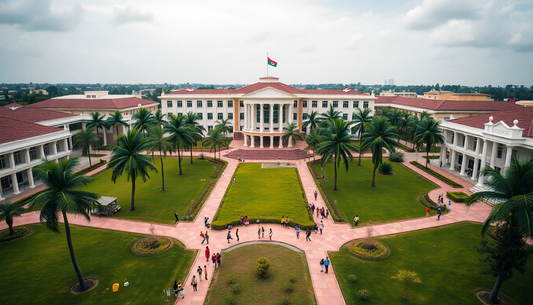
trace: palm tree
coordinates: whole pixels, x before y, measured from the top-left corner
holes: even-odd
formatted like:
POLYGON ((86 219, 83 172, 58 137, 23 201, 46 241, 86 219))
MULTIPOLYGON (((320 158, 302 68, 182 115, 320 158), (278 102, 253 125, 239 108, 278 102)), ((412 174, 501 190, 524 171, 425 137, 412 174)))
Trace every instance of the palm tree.
POLYGON ((315 161, 315 152, 316 148, 320 142, 321 138, 320 139, 320 134, 318 133, 318 129, 312 129, 312 130, 309 134, 305 135, 304 141, 305 139, 307 146, 305 149, 308 154, 309 150, 313 150, 313 157, 315 161))
POLYGON ((361 149, 364 150, 370 149, 372 152, 372 160, 374 164, 372 187, 375 187, 375 176, 377 168, 382 162, 382 149, 384 148, 391 152, 395 152, 394 147, 398 146, 397 138, 399 138, 394 127, 392 127, 388 119, 382 116, 383 117, 373 117, 372 122, 367 125, 365 132, 362 136, 364 140, 361 144, 361 149))
POLYGON ((199 142, 197 141, 201 141, 205 132, 205 128, 197 122, 199 118, 197 114, 192 112, 188 112, 185 116, 185 124, 189 126, 191 130, 192 142, 187 146, 190 150, 190 160, 192 165, 193 163, 193 146, 194 146, 199 142))
POLYGON ((288 142, 288 146, 291 147, 292 145, 292 141, 301 140, 296 123, 292 123, 287 125, 288 126, 283 128, 285 132, 283 136, 281 138, 282 140, 288 142))
POLYGON ((308 116, 308 118, 302 125, 302 130, 305 132, 307 132, 307 128, 310 127, 310 133, 314 129, 319 126, 320 122, 320 120, 318 116, 320 114, 316 111, 312 111, 308 116))
POLYGON ((402 114, 398 109, 394 109, 390 111, 389 111, 386 117, 388 118, 391 125, 394 126, 398 127, 398 124, 401 118, 402 114))
MULTIPOLYGON (((364 134, 366 125, 371 122, 372 118, 372 111, 368 108, 360 109, 362 108, 357 108, 357 110, 353 115, 353 121, 356 125, 354 126, 354 130, 358 137, 360 142, 360 146, 363 141, 362 136, 364 134)), ((357 165, 361 165, 361 156, 363 152, 362 148, 359 151, 359 164, 357 165)))
POLYGON ((232 129, 232 126, 228 124, 230 124, 231 123, 229 119, 223 120, 225 119, 218 121, 215 121, 215 128, 219 128, 225 137, 227 133, 231 133, 232 129))
POLYGON ((146 139, 150 145, 149 150, 152 153, 156 151, 160 154, 161 169, 162 179, 162 191, 165 191, 164 168, 163 161, 163 154, 166 158, 167 151, 171 153, 172 149, 172 143, 169 142, 168 138, 165 138, 163 128, 159 125, 153 125, 148 130, 148 136, 146 139))
POLYGON ((440 129, 440 123, 434 119, 430 117, 431 118, 424 118, 420 123, 417 128, 416 132, 415 141, 421 143, 426 143, 426 169, 429 162, 429 153, 433 144, 440 144, 444 142, 444 137, 443 139, 442 133, 440 129))
POLYGON ((163 125, 165 122, 165 116, 168 116, 165 114, 163 114, 161 109, 158 109, 153 115, 153 119, 155 123, 156 123, 160 126, 164 126, 163 125))
POLYGON ((407 111, 401 111, 400 114, 400 116, 398 120, 397 127, 399 128, 399 132, 405 134, 405 133, 410 121, 412 120, 413 115, 407 111))
POLYGON ((351 143, 355 141, 355 137, 349 133, 352 122, 341 119, 335 119, 333 120, 326 120, 324 124, 327 126, 323 128, 323 139, 316 149, 316 153, 322 156, 322 165, 324 165, 331 160, 332 156, 334 159, 335 181, 334 182, 334 191, 337 191, 337 170, 340 165, 341 159, 347 172, 349 168, 348 157, 352 162, 352 151, 358 152, 359 148, 351 143))
POLYGON ((105 115, 100 115, 99 111, 95 111, 97 112, 90 112, 91 117, 90 121, 86 123, 86 128, 95 128, 97 136, 98 134, 99 136, 98 129, 102 128, 104 135, 103 135, 105 138, 105 130, 108 126, 108 122, 104 120, 105 115))
POLYGON ((116 110, 114 113, 107 118, 107 122, 108 126, 112 126, 115 127, 116 131, 116 136, 118 136, 118 125, 127 126, 127 123, 125 122, 123 117, 119 110, 116 110))
POLYGON ((134 128, 138 129, 139 131, 143 133, 143 136, 146 136, 146 130, 151 126, 155 124, 156 122, 153 115, 148 109, 144 108, 140 108, 138 112, 134 114, 133 114, 132 118, 136 121, 134 124, 134 128))
POLYGON ((177 115, 171 114, 168 116, 168 120, 165 124, 164 129, 164 133, 170 133, 169 140, 177 151, 178 155, 179 167, 179 175, 182 175, 182 171, 181 162, 182 160, 180 152, 181 149, 187 147, 193 143, 194 141, 192 134, 194 131, 190 126, 186 124, 185 115, 177 115))
POLYGON ((216 161, 216 149, 218 146, 219 150, 219 160, 220 158, 220 147, 225 144, 225 139, 222 132, 220 128, 214 128, 208 132, 208 136, 203 141, 202 145, 210 146, 211 150, 215 151, 214 152, 214 157, 216 161))
MULTIPOLYGON (((336 111, 334 107, 332 106, 330 106, 329 110, 325 113, 320 114, 320 121, 331 120, 341 119, 341 113, 340 111, 336 111)), ((326 126, 326 124, 323 125, 326 126)))
POLYGON ((127 180, 132 182, 131 203, 130 211, 135 211, 134 199, 135 197, 135 184, 138 177, 142 178, 143 182, 150 178, 148 172, 149 169, 157 171, 155 167, 151 162, 149 156, 142 153, 150 148, 150 143, 145 140, 137 128, 129 131, 124 135, 120 135, 117 139, 118 145, 113 148, 111 157, 107 167, 112 169, 112 180, 115 184, 117 179, 125 172, 127 173, 127 180))
POLYGON ((421 121, 419 119, 416 115, 412 117, 406 129, 406 138, 407 138, 412 141, 413 145, 413 151, 415 148, 416 142, 414 139, 416 135, 416 131, 421 121))
POLYGON ((5 220, 7 225, 8 225, 9 230, 9 234, 10 236, 14 235, 13 224, 13 217, 20 217, 21 215, 20 213, 25 210, 18 203, 14 203, 6 202, 4 203, 0 203, 0 221, 5 220))
POLYGON ((30 208, 37 208, 41 210, 40 217, 40 221, 55 233, 59 233, 59 213, 63 215, 63 220, 70 256, 82 291, 87 290, 87 285, 84 279, 75 255, 72 243, 71 235, 67 213, 81 214, 86 220, 90 221, 89 211, 92 205, 100 196, 94 193, 78 190, 94 180, 87 176, 74 174, 74 169, 79 163, 78 158, 71 158, 56 163, 45 160, 42 164, 34 169, 36 175, 47 187, 43 192, 36 196, 30 204, 30 208))
POLYGON ((91 147, 97 147, 101 146, 100 136, 93 133, 95 127, 82 130, 82 131, 73 136, 73 148, 75 149, 82 148, 82 155, 88 155, 89 161, 89 165, 92 166, 90 152, 91 154, 91 147))
MULTIPOLYGON (((522 162, 512 155, 510 168, 502 174, 494 169, 487 167, 482 171, 483 175, 489 178, 487 184, 489 190, 472 194, 466 204, 469 206, 473 205, 477 200, 482 199, 497 203, 493 205, 492 210, 482 226, 482 236, 486 233, 491 224, 496 223, 503 223, 509 226, 511 230, 519 234, 523 237, 533 237, 533 158, 522 162)), ((511 267, 516 267, 508 265, 497 270, 497 279, 489 298, 493 303, 497 299, 498 293, 502 283, 512 275, 511 267)), ((503 246, 510 247, 509 243, 513 243, 515 247, 515 242, 502 240, 502 238, 498 238, 496 243, 507 243, 503 246)), ((524 238, 517 238, 518 243, 522 242, 524 238)))

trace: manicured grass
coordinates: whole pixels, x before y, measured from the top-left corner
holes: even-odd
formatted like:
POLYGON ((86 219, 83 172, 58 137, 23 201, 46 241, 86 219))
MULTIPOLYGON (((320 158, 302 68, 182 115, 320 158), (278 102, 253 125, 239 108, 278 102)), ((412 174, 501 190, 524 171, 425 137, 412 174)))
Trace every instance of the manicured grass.
MULTIPOLYGON (((375 223, 391 222, 398 220, 425 216, 425 207, 417 200, 418 196, 428 193, 432 189, 437 188, 434 184, 425 179, 398 163, 393 163, 395 175, 386 176, 376 173, 376 188, 371 188, 373 165, 371 159, 363 158, 359 167, 356 158, 350 165, 349 172, 345 171, 341 165, 338 172, 338 191, 333 191, 334 179, 334 172, 333 163, 327 164, 324 168, 324 174, 329 181, 316 181, 323 184, 331 201, 337 200, 337 208, 343 217, 353 225, 353 218, 359 214, 360 223, 366 223, 371 220, 375 223)), ((314 165, 315 170, 319 176, 321 172, 320 165, 314 165)))
POLYGON ((215 275, 206 299, 205 305, 225 304, 225 298, 230 295, 234 295, 237 304, 281 304, 282 298, 286 297, 290 299, 291 304, 316 304, 315 298, 306 260, 304 253, 296 252, 281 246, 271 245, 249 245, 222 254, 222 265, 215 275), (265 257, 270 260, 271 264, 268 278, 260 281, 256 275, 256 262, 259 257, 265 257), (283 289, 284 284, 289 282, 289 274, 295 274, 297 281, 294 285, 294 292, 286 293, 283 289), (230 274, 234 274, 240 289, 239 294, 233 294, 227 278, 230 274))
POLYGON ((160 159, 156 157, 153 162, 159 172, 149 171, 150 179, 143 183, 141 179, 137 179, 136 184, 135 205, 136 211, 130 213, 131 197, 131 181, 127 181, 126 174, 119 178, 115 185, 111 180, 112 171, 108 170, 94 177, 95 181, 88 185, 87 190, 105 196, 118 197, 118 204, 122 206, 121 210, 112 217, 168 224, 175 223, 174 210, 178 211, 181 219, 191 207, 191 200, 197 201, 209 185, 212 180, 214 184, 217 179, 209 178, 214 172, 214 165, 219 169, 221 165, 212 163, 206 160, 194 159, 194 164, 190 165, 190 159, 185 157, 182 161, 182 176, 179 175, 178 158, 164 158, 165 182, 165 192, 161 191, 161 182, 160 159))
MULTIPOLYGON (((439 146, 432 146, 430 152, 431 153, 439 153, 441 151, 441 147, 439 146)), ((426 152, 426 147, 424 146, 420 148, 421 153, 422 152, 426 152)))
POLYGON ((305 200, 299 182, 296 168, 261 168, 261 163, 241 163, 235 173, 236 183, 231 182, 221 208, 218 213, 218 218, 214 219, 223 222, 231 222, 239 219, 239 215, 248 216, 251 223, 255 223, 257 217, 262 218, 276 218, 280 221, 282 217, 288 215, 291 221, 296 221, 302 223, 309 223, 310 222, 305 200))
POLYGON ((70 292, 70 286, 78 281, 71 261, 63 228, 60 224, 61 234, 55 234, 44 226, 37 224, 28 226, 33 232, 24 238, 0 244, 0 260, 5 268, 0 268, 0 277, 2 281, 0 297, 0 304, 155 304, 168 304, 163 301, 161 294, 165 288, 171 288, 174 280, 184 280, 196 255, 195 251, 186 250, 178 241, 168 251, 152 256, 140 256, 133 253, 131 249, 134 243, 145 235, 75 226, 71 225, 72 239, 78 262, 84 276, 97 278, 99 282, 95 289, 77 296, 70 292), (120 283, 119 293, 112 293, 112 283, 120 283), (123 286, 125 279, 131 284, 127 287, 123 286))
MULTIPOLYGON (((487 263, 482 263, 478 260, 483 257, 475 250, 480 241, 481 224, 465 223, 460 223, 448 226, 417 231, 378 239, 386 244, 390 248, 391 252, 387 258, 374 260, 361 258, 352 253, 345 244, 338 252, 330 252, 330 257, 338 280, 347 304, 359 304, 363 303, 358 299, 357 291, 364 288, 368 289, 370 296, 367 304, 407 304, 402 300, 403 292, 403 284, 399 281, 390 277, 397 275, 398 269, 405 269, 417 272, 422 282, 409 285, 409 304, 481 304, 474 293, 480 289, 486 289, 491 290, 495 282, 495 277, 480 274, 482 270, 488 267, 487 263), (348 281, 348 274, 355 274, 359 280, 354 284, 348 281)), ((528 271, 523 275, 515 271, 512 279, 504 283, 500 291, 513 304, 530 304, 533 294, 531 288, 533 284, 533 261, 529 260, 528 271)))

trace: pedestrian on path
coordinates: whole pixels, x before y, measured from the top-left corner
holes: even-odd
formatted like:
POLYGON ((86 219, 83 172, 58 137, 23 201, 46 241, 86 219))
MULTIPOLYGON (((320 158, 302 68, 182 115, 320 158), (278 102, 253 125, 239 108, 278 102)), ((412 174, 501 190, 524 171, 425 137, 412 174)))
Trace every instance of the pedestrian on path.
POLYGON ((430 210, 429 206, 426 210, 426 216, 429 216, 430 210))
POLYGON ((210 254, 210 250, 209 250, 208 246, 206 246, 205 253, 206 261, 209 262, 210 254))
POLYGON ((206 243, 209 244, 209 236, 207 231, 206 230, 205 235, 206 243))
POLYGON ((219 253, 218 252, 217 257, 218 267, 222 266, 221 265, 221 254, 219 253))
POLYGON ((330 264, 329 256, 328 258, 327 256, 325 262, 324 260, 325 270, 326 270, 325 273, 328 273, 328 268, 330 264))
POLYGON ((206 265, 204 265, 204 270, 205 280, 208 280, 208 276, 207 269, 206 265))
POLYGON ((316 215, 317 219, 319 217, 320 209, 321 208, 317 208, 316 211, 317 217, 316 215))
POLYGON ((286 224, 286 219, 284 215, 283 215, 281 219, 281 224, 283 228, 286 224))
POLYGON ((290 221, 288 215, 285 221, 287 223, 285 224, 286 228, 289 228, 290 224, 290 221))
POLYGON ((273 232, 271 227, 270 229, 269 235, 270 241, 272 238, 273 232))
POLYGON ((230 243, 230 239, 234 239, 231 237, 231 231, 232 230, 228 231, 227 235, 227 239, 228 243, 230 243))
POLYGON ((239 241, 239 230, 237 227, 236 232, 235 234, 237 238, 237 241, 239 241))
POLYGON ((202 245, 205 241, 205 233, 204 235, 203 231, 201 231, 200 236, 200 237, 204 238, 203 239, 201 243, 202 245))
POLYGON ((218 258, 216 254, 213 254, 212 259, 213 263, 215 267, 215 269, 217 268, 218 264, 217 265, 217 260, 218 258))
POLYGON ((306 231, 306 241, 311 241, 310 237, 311 233, 311 231, 312 230, 308 229, 306 231))
POLYGON ((300 228, 297 226, 299 225, 295 225, 296 235, 297 239, 299 239, 300 228))
POLYGON ((261 228, 258 228, 258 237, 260 240, 261 236, 261 228))
POLYGON ((179 221, 179 215, 177 211, 176 210, 174 214, 175 216, 175 225, 176 223, 176 226, 179 221))
POLYGON ((328 219, 329 214, 329 210, 327 209, 326 208, 325 218, 328 219))
POLYGON ((316 190, 315 189, 314 196, 315 202, 317 200, 317 196, 318 194, 316 190))
POLYGON ((451 211, 451 201, 449 201, 448 206, 448 210, 451 211))
POLYGON ((315 204, 313 203, 311 208, 312 214, 313 216, 315 209, 315 204))
POLYGON ((202 279, 202 270, 201 266, 198 266, 197 272, 199 276, 200 282, 202 279))
POLYGON ((193 275, 193 277, 191 281, 191 285, 193 286, 193 292, 196 291, 197 291, 197 281, 195 275, 193 275))
POLYGON ((320 271, 323 272, 324 270, 324 259, 321 259, 320 264, 320 271))
POLYGON ((318 232, 318 226, 315 222, 314 225, 314 229, 316 235, 318 232))
POLYGON ((262 234, 262 238, 264 238, 264 234, 265 232, 264 227, 261 227, 262 234))
POLYGON ((320 232, 321 235, 323 233, 324 225, 323 221, 321 221, 319 226, 320 232))
POLYGON ((440 207, 439 209, 438 207, 437 216, 437 221, 440 221, 441 213, 440 207))
POLYGON ((259 227, 260 223, 260 220, 258 216, 256 223, 258 224, 259 227))
POLYGON ((359 222, 359 218, 357 214, 354 219, 354 226, 357 227, 359 222))

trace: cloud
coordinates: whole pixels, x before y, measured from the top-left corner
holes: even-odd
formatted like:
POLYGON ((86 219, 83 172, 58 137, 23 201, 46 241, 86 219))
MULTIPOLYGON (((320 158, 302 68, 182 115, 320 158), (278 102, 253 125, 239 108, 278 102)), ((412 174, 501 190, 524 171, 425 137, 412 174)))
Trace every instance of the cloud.
POLYGON ((7 0, 0 2, 0 24, 5 24, 14 26, 22 30, 29 31, 41 31, 64 32, 73 30, 81 21, 84 14, 84 9, 79 3, 75 4, 70 7, 56 8, 52 8, 51 4, 51 0, 7 0))
POLYGON ((140 8, 130 5, 125 6, 113 6, 113 24, 120 25, 128 23, 143 23, 141 22, 154 23, 154 17, 151 11, 147 10, 143 12, 140 8))
POLYGON ((471 20, 476 19, 476 14, 474 6, 475 1, 471 0, 460 1, 454 0, 424 0, 421 5, 417 6, 411 10, 404 16, 403 20, 407 28, 414 30, 429 30, 453 20, 471 20))

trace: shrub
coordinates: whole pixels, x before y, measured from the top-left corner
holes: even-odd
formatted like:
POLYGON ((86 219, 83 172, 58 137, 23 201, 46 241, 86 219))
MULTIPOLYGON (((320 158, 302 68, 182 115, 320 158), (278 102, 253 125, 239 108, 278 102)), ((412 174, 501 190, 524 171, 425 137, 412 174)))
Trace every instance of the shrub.
POLYGON ((236 303, 234 295, 229 295, 225 297, 224 302, 225 304, 230 305, 235 305, 236 303))
POLYGON ((360 290, 359 290, 357 294, 358 294, 359 299, 364 301, 368 300, 369 296, 368 290, 365 288, 360 290))
POLYGON ((289 277, 288 275, 289 280, 291 283, 295 283, 297 282, 297 278, 295 274, 289 274, 289 277))
POLYGON ((285 292, 290 293, 294 291, 294 284, 290 282, 284 284, 284 288, 285 292))
POLYGON ((14 235, 9 235, 9 230, 7 229, 0 231, 0 242, 4 242, 19 238, 25 235, 29 232, 28 228, 23 226, 13 227, 14 235))
MULTIPOLYGON (((240 225, 239 219, 234 219, 236 220, 226 221, 214 220, 211 224, 211 229, 216 230, 223 230, 227 229, 229 224, 231 224, 233 228, 240 225)), ((314 222, 310 220, 304 222, 294 221, 291 218, 289 225, 292 226, 299 225, 297 226, 304 230, 309 229, 314 229, 314 222)), ((280 217, 260 217, 260 223, 265 223, 280 224, 280 217)), ((248 215, 249 218, 254 224, 255 222, 251 220, 256 220, 258 216, 248 215)))
POLYGON ((380 174, 385 175, 392 175, 393 173, 393 166, 392 164, 387 162, 383 162, 383 163, 379 165, 378 169, 380 173, 380 174))
POLYGON ((356 275, 352 274, 350 274, 349 276, 348 274, 348 279, 351 283, 355 283, 357 280, 357 279, 356 275))
POLYGON ((238 294, 240 290, 239 284, 233 284, 231 287, 231 289, 234 294, 238 294))
POLYGON ((454 188, 462 188, 462 185, 455 182, 432 170, 428 168, 428 169, 423 165, 415 161, 413 161, 409 163, 435 177, 445 183, 453 187, 454 188))
POLYGON ((283 305, 287 305, 291 304, 290 299, 286 297, 282 298, 281 304, 283 305))
POLYGON ((404 154, 402 152, 398 151, 394 152, 391 152, 389 156, 389 161, 394 162, 403 162, 404 154))
POLYGON ((198 159, 203 160, 205 159, 205 157, 204 153, 200 153, 198 159))
POLYGON ((257 261, 256 267, 257 271, 257 274, 262 278, 266 278, 270 267, 270 261, 266 258, 264 257, 260 257, 257 261))
POLYGON ((357 240, 350 248, 350 250, 357 254, 357 255, 369 258, 382 258, 387 256, 389 252, 388 249, 383 243, 375 241, 373 245, 373 247, 369 246, 365 246, 365 244, 363 240, 357 240))
POLYGON ((237 283, 236 282, 236 274, 232 273, 233 274, 229 274, 227 277, 227 281, 229 285, 237 283))
POLYGON ((471 197, 463 192, 447 192, 447 198, 448 198, 457 203, 461 203, 465 202, 471 197))

